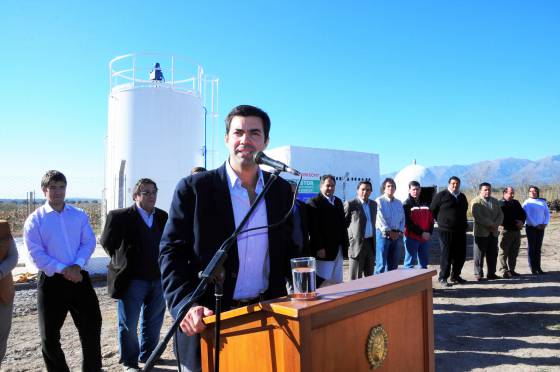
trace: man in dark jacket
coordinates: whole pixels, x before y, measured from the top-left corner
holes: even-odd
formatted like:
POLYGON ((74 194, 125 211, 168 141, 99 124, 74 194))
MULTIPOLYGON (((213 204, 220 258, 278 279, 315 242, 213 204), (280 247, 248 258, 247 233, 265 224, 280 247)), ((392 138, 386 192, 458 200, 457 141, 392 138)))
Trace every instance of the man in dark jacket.
POLYGON ((136 183, 133 193, 134 204, 130 207, 109 212, 100 242, 111 259, 108 269, 108 288, 110 296, 118 300, 118 335, 120 360, 125 370, 133 371, 139 369, 138 362, 145 363, 158 343, 165 310, 158 260, 160 240, 168 217, 166 212, 155 207, 157 196, 157 187, 154 181, 144 178, 136 183), (137 332, 140 313, 142 313, 140 328, 141 330, 139 343, 137 332))
POLYGON ((462 284, 467 281, 460 276, 466 257, 466 231, 468 227, 466 214, 468 209, 468 202, 465 195, 460 192, 460 179, 453 175, 449 180, 447 189, 436 194, 431 204, 430 208, 438 224, 439 234, 439 241, 441 252, 439 280, 440 284, 444 287, 449 287, 453 285, 447 281, 451 274, 451 282, 458 284, 462 284))
POLYGON ((344 207, 346 222, 348 225, 348 232, 350 244, 349 249, 349 271, 351 280, 373 275, 374 271, 376 250, 375 229, 377 210, 377 205, 375 201, 368 199, 372 191, 372 184, 368 181, 360 181, 358 185, 356 198, 352 200, 345 202, 344 207))
MULTIPOLYGON (((216 169, 192 175, 180 180, 175 190, 170 210, 170 216, 165 228, 160 247, 160 265, 165 298, 172 316, 177 320, 185 303, 200 282, 198 274, 207 266, 222 243, 231 236, 264 188, 271 174, 261 170, 254 160, 255 153, 264 150, 268 144, 271 123, 268 114, 256 106, 240 105, 231 110, 225 119, 226 129, 225 143, 228 149, 229 157, 222 166, 216 169)), ((257 228, 237 236, 223 265, 224 274, 222 310, 236 308, 287 295, 286 282, 291 276, 290 259, 294 257, 292 238, 292 217, 282 220, 290 211, 292 196, 289 185, 284 179, 278 177, 244 226, 248 229, 257 228)), ((177 356, 181 371, 201 371, 200 339, 199 335, 206 326, 202 318, 213 314, 215 302, 213 287, 209 289, 188 311, 181 321, 180 330, 176 334, 177 356)))
POLYGON ((526 213, 519 202, 514 198, 515 194, 513 187, 506 187, 503 191, 503 199, 499 202, 504 216, 502 227, 503 225, 503 229, 501 233, 499 259, 500 261, 502 274, 504 278, 509 278, 520 275, 515 270, 517 257, 519 252, 521 235, 520 231, 523 227, 526 219, 526 213))
POLYGON ((310 237, 311 255, 317 258, 317 275, 322 278, 335 283, 339 283, 343 282, 343 260, 347 253, 349 243, 343 205, 342 201, 334 195, 336 184, 334 176, 328 174, 321 176, 320 182, 320 193, 316 196, 308 200, 310 228, 310 237))
MULTIPOLYGON (((296 250, 296 254, 301 257, 308 256, 310 255, 309 246, 309 237, 308 220, 307 205, 302 201, 296 198, 292 212, 293 226, 292 239, 296 250)), ((297 192, 297 182, 293 180, 288 180, 293 194, 297 192)))
POLYGON ((404 268, 413 268, 418 263, 422 269, 426 269, 429 262, 429 256, 430 240, 434 225, 433 216, 428 205, 420 199, 421 187, 419 182, 412 180, 409 184, 409 196, 403 204, 405 215, 405 253, 404 268))

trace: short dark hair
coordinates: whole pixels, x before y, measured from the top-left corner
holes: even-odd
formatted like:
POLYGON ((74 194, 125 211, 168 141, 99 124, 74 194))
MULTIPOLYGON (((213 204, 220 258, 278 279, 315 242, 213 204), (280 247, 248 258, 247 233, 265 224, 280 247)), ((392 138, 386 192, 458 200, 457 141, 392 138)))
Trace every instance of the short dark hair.
POLYGON ((537 186, 533 185, 530 185, 528 189, 529 192, 532 189, 530 188, 534 188, 537 194, 537 198, 540 198, 540 190, 537 186))
POLYGON ((135 197, 140 193, 140 189, 142 185, 152 184, 156 190, 157 191, 158 189, 156 183, 152 180, 148 178, 140 178, 136 183, 133 189, 133 193, 132 196, 134 201, 135 199, 135 197))
POLYGON ((360 181, 357 187, 358 190, 362 184, 369 186, 370 190, 372 190, 372 185, 370 181, 366 180, 361 180, 363 181, 360 181))
POLYGON ((461 181, 460 178, 456 176, 451 176, 448 180, 448 184, 453 180, 457 181, 460 185, 461 181))
POLYGON ((207 170, 207 169, 203 167, 197 166, 198 167, 193 167, 191 170, 190 174, 192 175, 197 173, 206 172, 207 170))
POLYGON ((479 184, 479 189, 480 191, 483 187, 487 187, 491 188, 492 187, 490 183, 486 182, 483 182, 479 184))
POLYGON ((396 184, 393 178, 385 178, 382 183, 381 186, 381 190, 380 188, 381 193, 384 193, 385 188, 387 183, 391 183, 395 188, 396 190, 396 184))
POLYGON ((508 190, 509 189, 513 190, 511 191, 514 192, 514 188, 511 186, 506 186, 503 190, 503 194, 505 194, 508 190))
POLYGON ((412 180, 414 181, 410 181, 408 185, 409 189, 412 187, 420 187, 420 183, 418 181, 412 180))
POLYGON ((263 128, 265 141, 268 140, 270 131, 271 123, 270 119, 267 113, 261 109, 257 107, 249 105, 240 105, 233 108, 228 114, 225 120, 226 130, 226 134, 230 133, 229 132, 232 119, 236 116, 248 117, 251 116, 259 117, 263 123, 263 128))
POLYGON ((322 185, 328 179, 332 179, 332 180, 336 186, 336 180, 334 176, 330 174, 325 174, 320 177, 320 184, 322 185))
POLYGON ((59 171, 55 170, 50 170, 46 172, 42 178, 41 183, 41 188, 43 189, 48 187, 51 182, 64 182, 65 185, 67 185, 67 181, 65 176, 64 175, 64 174, 59 171))

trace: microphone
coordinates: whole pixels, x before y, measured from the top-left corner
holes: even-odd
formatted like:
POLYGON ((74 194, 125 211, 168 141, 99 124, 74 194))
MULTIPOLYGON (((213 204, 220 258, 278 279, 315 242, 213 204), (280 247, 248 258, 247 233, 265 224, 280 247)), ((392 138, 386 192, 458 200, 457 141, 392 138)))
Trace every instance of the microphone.
POLYGON ((272 159, 267 156, 261 151, 254 154, 254 160, 256 164, 261 164, 266 165, 278 171, 287 172, 296 176, 301 176, 300 172, 296 170, 291 168, 285 164, 279 161, 272 159))

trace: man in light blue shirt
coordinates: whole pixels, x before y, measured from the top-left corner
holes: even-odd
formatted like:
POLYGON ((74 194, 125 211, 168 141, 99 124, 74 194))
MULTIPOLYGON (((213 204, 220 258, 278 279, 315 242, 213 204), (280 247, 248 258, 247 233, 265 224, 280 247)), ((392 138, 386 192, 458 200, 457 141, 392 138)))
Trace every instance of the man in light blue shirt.
POLYGON ((97 297, 92 285, 87 271, 83 270, 96 247, 96 239, 87 216, 83 210, 76 208, 65 203, 65 195, 67 182, 65 176, 60 171, 50 170, 42 177, 41 186, 47 201, 28 217, 24 226, 24 243, 39 271, 37 298, 38 315, 42 352, 47 370, 61 372, 69 371, 60 343, 60 330, 69 311, 79 332, 82 345, 83 354, 82 371, 101 371, 101 350, 100 346, 101 316, 97 297))
POLYGON ((403 250, 403 235, 405 224, 405 218, 403 206, 400 200, 396 199, 393 194, 396 190, 396 185, 394 180, 390 178, 386 178, 382 184, 381 190, 384 194, 376 199, 377 204, 376 235, 377 248, 376 257, 375 274, 397 269, 403 250))

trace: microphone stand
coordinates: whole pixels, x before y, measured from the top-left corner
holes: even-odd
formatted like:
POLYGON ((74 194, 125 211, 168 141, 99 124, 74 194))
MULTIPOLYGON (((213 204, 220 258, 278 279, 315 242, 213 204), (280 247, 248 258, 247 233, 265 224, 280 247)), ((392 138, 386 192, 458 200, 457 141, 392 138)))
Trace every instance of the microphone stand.
POLYGON ((224 241, 204 270, 199 274, 200 282, 194 291, 185 300, 181 306, 177 317, 163 339, 158 344, 143 367, 142 371, 151 371, 156 361, 163 353, 170 339, 172 338, 184 317, 193 304, 205 293, 209 284, 214 282, 215 286, 216 306, 215 342, 214 346, 215 350, 215 367, 214 372, 218 372, 219 364, 219 351, 220 323, 221 301, 223 288, 224 272, 223 264, 227 259, 230 248, 236 241, 237 236, 241 233, 244 227, 256 208, 278 176, 279 172, 274 170, 262 191, 257 197, 242 221, 229 238, 224 241), (221 283, 217 283, 220 281, 221 276, 221 283))

